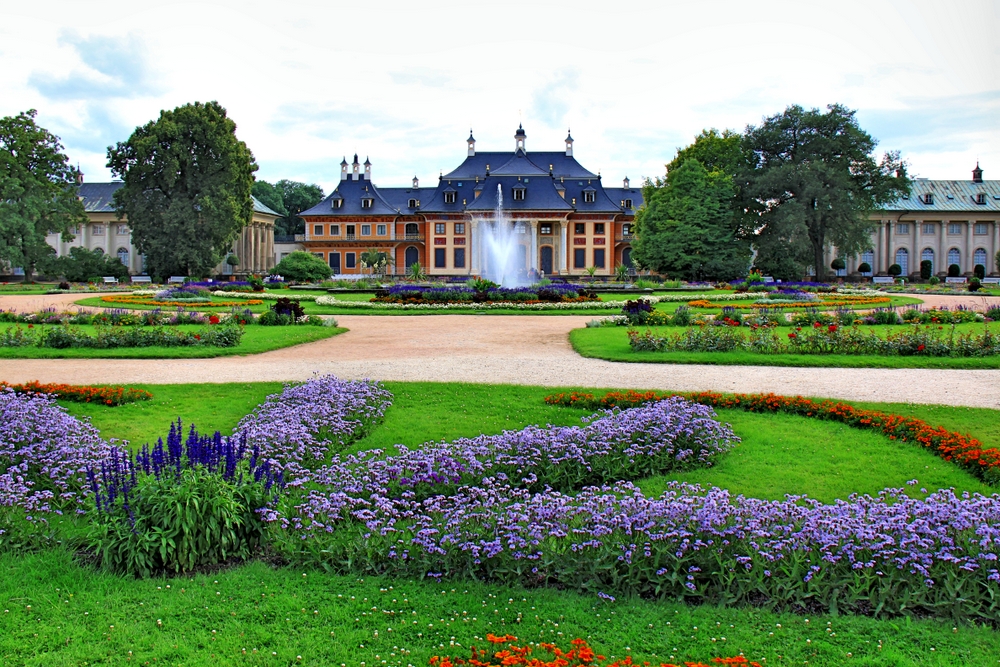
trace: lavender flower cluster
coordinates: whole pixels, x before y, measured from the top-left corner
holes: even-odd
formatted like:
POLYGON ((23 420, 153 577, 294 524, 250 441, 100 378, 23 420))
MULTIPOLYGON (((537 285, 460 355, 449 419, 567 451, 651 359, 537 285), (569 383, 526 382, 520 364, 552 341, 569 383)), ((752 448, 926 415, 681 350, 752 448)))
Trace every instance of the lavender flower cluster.
POLYGON ((522 430, 428 444, 388 457, 380 450, 371 450, 341 459, 337 457, 311 475, 307 502, 299 505, 283 523, 297 530, 332 532, 341 521, 376 521, 381 509, 396 508, 408 514, 418 511, 423 500, 495 483, 532 491, 572 491, 610 479, 633 479, 690 467, 711 465, 713 459, 740 442, 729 426, 715 421, 713 409, 677 397, 631 409, 607 411, 579 427, 528 427, 522 430))
POLYGON ((112 448, 92 425, 69 415, 51 396, 36 394, 20 394, 5 388, 0 393, 0 471, 0 507, 20 508, 31 514, 43 512, 61 512, 62 508, 83 502, 82 492, 85 488, 85 473, 88 466, 103 461, 110 456, 112 448))
POLYGON ((270 460, 291 484, 300 484, 308 475, 308 471, 317 468, 328 461, 331 454, 365 435, 369 429, 381 420, 391 403, 392 395, 378 383, 370 381, 345 381, 332 376, 322 376, 296 386, 288 386, 279 394, 271 395, 250 414, 241 420, 234 431, 234 436, 245 437, 249 447, 259 449, 260 455, 270 460))

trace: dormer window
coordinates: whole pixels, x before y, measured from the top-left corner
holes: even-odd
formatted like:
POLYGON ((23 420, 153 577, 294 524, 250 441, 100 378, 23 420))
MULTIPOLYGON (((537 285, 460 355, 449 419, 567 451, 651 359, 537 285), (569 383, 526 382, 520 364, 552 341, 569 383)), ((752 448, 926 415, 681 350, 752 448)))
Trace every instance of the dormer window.
POLYGON ((594 203, 595 199, 595 192, 584 192, 584 203, 594 203))
POLYGON ((456 200, 456 192, 444 192, 444 204, 454 204, 456 200))
POLYGON ((334 209, 338 209, 342 208, 343 204, 343 199, 333 199, 333 207, 334 209))
POLYGON ((922 197, 922 202, 926 205, 932 205, 934 202, 933 194, 931 193, 927 193, 922 197))
POLYGON ((631 199, 627 199, 623 200, 623 207, 627 209, 631 209, 633 206, 633 200, 631 199))
POLYGON ((369 198, 363 198, 361 201, 361 209, 368 209, 372 208, 373 203, 373 199, 369 198))
POLYGON ((411 208, 415 208, 419 207, 419 200, 417 199, 409 199, 408 203, 408 207, 411 208))
POLYGON ((976 205, 984 205, 987 203, 986 198, 986 193, 977 193, 975 199, 976 205))
POLYGON ((515 187, 513 190, 513 197, 514 201, 525 201, 525 195, 526 189, 523 187, 515 187))

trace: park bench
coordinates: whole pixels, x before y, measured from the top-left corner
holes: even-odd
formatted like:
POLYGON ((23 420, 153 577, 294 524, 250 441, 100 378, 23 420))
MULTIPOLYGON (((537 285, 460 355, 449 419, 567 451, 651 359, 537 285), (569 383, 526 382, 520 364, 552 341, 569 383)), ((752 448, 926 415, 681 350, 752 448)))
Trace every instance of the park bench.
POLYGON ((132 276, 130 280, 131 283, 136 284, 138 283, 151 284, 151 276, 141 275, 143 276, 132 276))
POLYGON ((1000 277, 987 277, 982 279, 982 284, 1000 285, 1000 277))
POLYGON ((967 283, 967 277, 946 277, 945 280, 946 284, 963 284, 967 283))
POLYGON ((763 276, 762 278, 764 283, 766 284, 770 284, 775 282, 775 279, 771 276, 763 276))
POLYGON ((873 284, 892 284, 896 281, 892 276, 874 276, 872 279, 873 284))
POLYGON ((118 281, 116 277, 110 276, 106 276, 102 278, 104 284, 110 284, 117 285, 118 281))
POLYGON ((187 278, 186 276, 170 276, 168 280, 168 284, 184 284, 187 278))

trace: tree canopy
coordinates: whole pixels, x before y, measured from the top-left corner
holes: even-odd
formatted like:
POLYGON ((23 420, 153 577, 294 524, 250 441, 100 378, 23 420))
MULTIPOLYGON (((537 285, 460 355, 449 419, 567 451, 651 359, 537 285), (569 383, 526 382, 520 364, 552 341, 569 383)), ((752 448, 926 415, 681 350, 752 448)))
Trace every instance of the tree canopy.
POLYGON ((744 210, 753 216, 759 267, 780 268, 773 273, 780 276, 791 264, 812 265, 818 280, 823 280, 825 271, 824 251, 832 244, 844 255, 858 254, 869 248, 874 227, 868 215, 909 191, 910 182, 898 152, 886 152, 879 162, 873 155, 877 142, 858 126, 854 111, 840 105, 829 105, 826 112, 791 105, 782 113, 766 118, 760 126, 748 126, 741 146, 749 162, 739 171, 736 182, 744 210))
POLYGON ((635 217, 635 235, 632 257, 637 264, 675 278, 690 280, 731 280, 745 275, 750 263, 750 244, 737 238, 733 211, 734 189, 731 176, 720 170, 708 171, 698 159, 691 157, 669 170, 665 180, 659 186, 649 182, 643 188, 644 204, 635 217))
POLYGON ((307 184, 286 179, 282 179, 273 184, 260 180, 254 182, 253 193, 256 198, 276 212, 281 213, 282 217, 277 219, 275 223, 275 233, 279 235, 303 234, 305 230, 305 222, 298 214, 320 202, 325 196, 322 188, 316 184, 307 184))
POLYGON ((235 134, 236 126, 221 105, 214 102, 186 104, 171 111, 161 111, 158 119, 136 129, 128 140, 108 148, 108 165, 115 176, 122 178, 124 186, 115 192, 115 208, 119 217, 128 219, 136 249, 145 255, 148 269, 152 275, 206 275, 220 262, 243 227, 250 223, 253 214, 251 194, 256 163, 250 150, 235 134))
POLYGON ((87 221, 83 205, 77 195, 76 182, 77 172, 71 167, 58 138, 35 123, 36 110, 29 111, 0 119, 0 259, 13 267, 23 267, 26 281, 31 280, 37 266, 56 253, 46 240, 48 234, 59 233, 66 240, 71 240, 70 229, 87 221))
POLYGON ((71 282, 85 282, 107 276, 115 277, 119 280, 125 280, 129 275, 128 269, 117 256, 107 254, 99 249, 89 250, 81 246, 76 246, 69 249, 69 254, 64 256, 47 260, 39 268, 46 274, 52 276, 61 276, 71 282))

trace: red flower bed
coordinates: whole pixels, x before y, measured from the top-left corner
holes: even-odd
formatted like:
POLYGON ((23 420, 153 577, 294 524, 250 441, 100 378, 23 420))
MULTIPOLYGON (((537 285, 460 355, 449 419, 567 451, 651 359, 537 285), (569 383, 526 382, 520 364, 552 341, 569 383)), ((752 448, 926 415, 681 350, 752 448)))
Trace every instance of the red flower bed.
MULTIPOLYGON (((470 665, 474 667, 634 667, 652 667, 650 662, 636 663, 629 657, 605 664, 605 656, 596 654, 584 639, 574 639, 571 643, 573 647, 566 652, 553 644, 543 642, 536 645, 516 646, 517 639, 514 635, 496 636, 488 633, 487 640, 495 646, 481 651, 473 647, 469 658, 457 658, 434 656, 429 661, 433 667, 454 667, 458 665, 470 665)), ((745 665, 749 667, 761 667, 760 663, 748 661, 743 655, 729 658, 715 658, 710 661, 714 665, 745 665)), ((700 662, 683 662, 683 667, 710 667, 710 665, 700 662)), ((681 667, 672 663, 660 663, 659 667, 681 667)))
POLYGON ((10 384, 0 381, 0 390, 11 389, 19 393, 34 393, 54 395, 61 399, 75 402, 92 403, 98 403, 110 406, 117 406, 138 401, 152 399, 152 394, 145 390, 120 386, 88 386, 61 384, 42 384, 35 381, 23 384, 10 384))
POLYGON ((699 403, 715 407, 741 409, 752 412, 780 412, 836 421, 858 428, 874 430, 895 440, 916 442, 930 449, 947 461, 952 461, 991 484, 1000 483, 1000 449, 986 447, 978 440, 968 435, 949 431, 943 427, 933 426, 920 419, 871 410, 864 410, 845 403, 830 401, 817 402, 801 397, 788 397, 771 394, 735 394, 678 392, 668 393, 627 391, 607 393, 602 399, 587 393, 554 394, 545 398, 546 402, 553 405, 573 406, 594 409, 617 407, 631 407, 677 395, 699 403))

